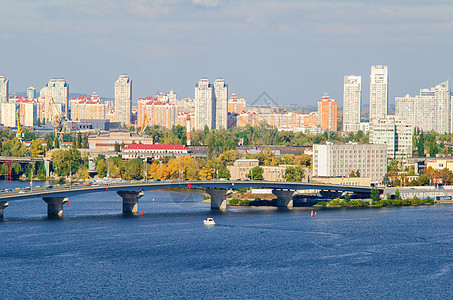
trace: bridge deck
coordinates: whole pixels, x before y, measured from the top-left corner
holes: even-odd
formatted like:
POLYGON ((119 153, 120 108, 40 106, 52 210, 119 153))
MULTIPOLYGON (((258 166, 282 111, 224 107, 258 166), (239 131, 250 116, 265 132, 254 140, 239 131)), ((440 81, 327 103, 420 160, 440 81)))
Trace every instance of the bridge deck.
POLYGON ((327 191, 344 191, 368 194, 371 192, 371 187, 362 187, 339 185, 312 183, 288 182, 262 181, 242 181, 220 180, 165 180, 163 181, 144 181, 112 183, 108 184, 96 183, 97 186, 88 186, 84 184, 74 185, 70 187, 66 187, 62 185, 57 185, 50 189, 43 187, 34 187, 31 191, 17 190, 0 193, 0 201, 9 201, 17 199, 22 199, 40 197, 68 197, 83 194, 96 192, 127 191, 143 191, 164 189, 177 188, 207 188, 230 189, 249 188, 253 187, 277 189, 281 189, 302 190, 311 189, 327 191))

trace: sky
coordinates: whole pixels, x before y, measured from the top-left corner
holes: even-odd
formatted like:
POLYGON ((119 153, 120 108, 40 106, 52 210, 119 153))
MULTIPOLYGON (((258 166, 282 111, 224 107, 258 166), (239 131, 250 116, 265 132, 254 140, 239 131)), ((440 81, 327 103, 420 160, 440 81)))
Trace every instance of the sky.
POLYGON ((70 93, 98 94, 102 97, 114 97, 114 81, 122 74, 128 74, 133 81, 133 102, 140 97, 152 96, 158 91, 175 91, 178 98, 194 97, 194 87, 200 78, 224 78, 229 86, 229 95, 234 92, 251 104, 264 90, 280 104, 315 105, 325 92, 341 104, 343 96, 343 76, 348 75, 362 75, 362 103, 369 103, 369 79, 371 65, 387 65, 389 69, 389 100, 408 94, 418 94, 419 90, 447 80, 453 75, 453 5, 451 0, 356 0, 277 1, 261 0, 186 0, 15 0, 0 0, 0 73, 6 76, 10 83, 10 91, 25 91, 27 87, 34 86, 38 91, 52 78, 65 78, 70 86, 70 93))

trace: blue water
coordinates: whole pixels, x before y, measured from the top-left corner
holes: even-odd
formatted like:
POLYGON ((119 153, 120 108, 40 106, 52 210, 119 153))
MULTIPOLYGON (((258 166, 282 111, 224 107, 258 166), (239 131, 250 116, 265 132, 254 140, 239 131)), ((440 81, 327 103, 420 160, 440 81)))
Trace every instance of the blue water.
POLYGON ((229 208, 226 213, 211 213, 208 204, 201 203, 201 194, 161 191, 145 192, 138 209, 146 214, 136 217, 123 217, 121 213, 122 199, 114 193, 106 197, 106 192, 70 198, 70 205, 64 207, 64 218, 60 220, 47 220, 45 203, 40 199, 11 202, 0 225, 0 297, 5 299, 24 298, 96 298, 229 299, 260 298, 383 299, 444 299, 453 298, 453 205, 373 209, 319 210, 314 218, 310 218, 310 210, 298 208, 289 211, 272 208, 255 208, 239 207, 229 208), (211 216, 215 218, 217 226, 205 227, 201 220, 211 216))

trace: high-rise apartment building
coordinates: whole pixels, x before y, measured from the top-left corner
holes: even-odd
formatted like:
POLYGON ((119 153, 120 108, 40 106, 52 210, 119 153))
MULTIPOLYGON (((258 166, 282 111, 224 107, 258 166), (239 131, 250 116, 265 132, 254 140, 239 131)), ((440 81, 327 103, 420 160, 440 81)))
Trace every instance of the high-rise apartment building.
POLYGON ((325 93, 321 100, 318 101, 318 111, 319 123, 322 130, 337 131, 337 104, 336 100, 332 99, 325 93))
POLYGON ((19 107, 17 103, 11 102, 2 102, 0 103, 1 109, 1 120, 2 124, 6 127, 16 127, 16 111, 19 107))
POLYGON ((122 123, 127 125, 131 124, 132 90, 132 80, 129 79, 128 75, 122 74, 115 83, 115 116, 116 116, 115 120, 122 123))
POLYGON ((428 89, 421 89, 420 94, 415 96, 407 95, 403 97, 395 97, 395 114, 406 121, 409 125, 417 127, 423 131, 433 131, 441 133, 453 133, 452 102, 452 92, 448 82, 446 81, 428 89))
POLYGON ((77 99, 70 99, 71 113, 71 119, 74 121, 99 119, 104 120, 102 119, 107 119, 106 115, 108 110, 107 104, 98 97, 94 92, 92 97, 86 97, 82 96, 77 99))
POLYGON ((232 93, 232 95, 228 101, 228 112, 231 113, 235 113, 237 114, 245 111, 246 105, 246 100, 243 98, 238 98, 235 93, 232 93))
POLYGON ((370 122, 386 116, 388 112, 388 83, 389 85, 388 66, 377 65, 375 66, 371 66, 370 85, 370 110, 369 114, 370 122))
POLYGON ((350 132, 356 132, 360 130, 361 106, 361 76, 349 75, 351 76, 344 76, 344 83, 343 106, 343 131, 350 132))
MULTIPOLYGON (((142 127, 146 115, 147 121, 149 126, 157 125, 171 129, 173 126, 177 125, 178 109, 177 105, 170 103, 170 100, 165 101, 161 101, 157 98, 149 97, 144 98, 139 98, 137 104, 137 126, 142 127)), ((185 126, 185 123, 180 125, 185 126)))
POLYGON ((406 123, 406 121, 397 116, 389 115, 374 121, 370 125, 370 131, 369 142, 372 144, 387 144, 387 157, 392 159, 396 158, 401 159, 407 158, 408 155, 411 155, 412 149, 413 126, 406 123))
POLYGON ((203 130, 206 125, 210 129, 215 128, 216 122, 216 107, 214 89, 213 85, 209 83, 209 80, 203 77, 195 87, 195 130, 203 130))
POLYGON ((40 93, 40 97, 48 100, 52 99, 54 103, 61 107, 63 113, 67 115, 69 110, 68 105, 69 85, 64 79, 60 78, 52 78, 46 85, 46 86, 41 89, 40 93))
POLYGON ((0 75, 0 103, 4 103, 8 102, 9 94, 9 82, 4 75, 0 75))
POLYGON ((36 89, 33 87, 28 87, 27 90, 27 95, 28 99, 34 100, 32 99, 36 98, 36 89))
MULTIPOLYGON (((31 99, 22 95, 18 95, 14 97, 10 97, 9 104, 15 104, 15 109, 18 110, 19 116, 19 121, 21 125, 33 127, 33 126, 37 125, 39 115, 38 109, 41 108, 37 100, 38 99, 31 99)), ((10 120, 17 120, 9 116, 4 116, 10 120)), ((13 109, 11 105, 8 109, 13 109)), ((18 124, 14 125, 15 126, 18 124)))
POLYGON ((215 129, 227 129, 228 105, 228 86, 223 79, 216 79, 214 83, 214 87, 215 105, 216 109, 215 118, 215 129))

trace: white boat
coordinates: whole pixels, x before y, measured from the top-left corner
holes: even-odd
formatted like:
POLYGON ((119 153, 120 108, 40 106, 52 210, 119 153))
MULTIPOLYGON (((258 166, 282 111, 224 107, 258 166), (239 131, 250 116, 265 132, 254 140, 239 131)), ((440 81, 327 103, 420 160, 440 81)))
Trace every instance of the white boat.
POLYGON ((208 218, 205 220, 203 220, 204 225, 215 225, 215 222, 213 218, 208 218))

